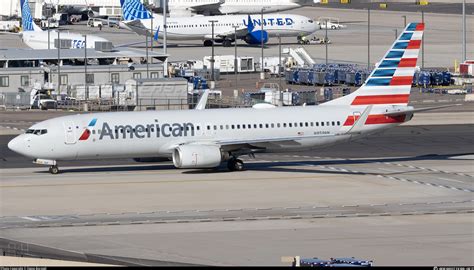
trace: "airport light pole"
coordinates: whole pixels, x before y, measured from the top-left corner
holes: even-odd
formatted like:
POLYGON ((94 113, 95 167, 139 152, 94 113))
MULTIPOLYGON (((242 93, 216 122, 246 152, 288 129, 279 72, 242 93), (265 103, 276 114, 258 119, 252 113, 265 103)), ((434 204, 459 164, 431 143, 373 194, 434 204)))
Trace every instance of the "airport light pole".
POLYGON ((48 17, 47 29, 48 35, 48 51, 50 48, 50 21, 48 17))
POLYGON ((211 89, 214 89, 215 83, 214 78, 214 61, 215 63, 214 54, 214 25, 217 20, 209 20, 209 21, 211 24, 212 35, 211 54, 211 61, 210 59, 211 65, 211 81, 210 86, 211 84, 211 89))
POLYGON ((57 33, 57 41, 58 39, 57 46, 57 53, 58 51, 57 60, 57 64, 58 70, 57 68, 58 84, 57 90, 59 95, 60 93, 60 51, 61 47, 60 36, 60 32, 58 28, 57 33))
POLYGON ((89 98, 89 93, 87 83, 87 47, 87 36, 86 34, 82 35, 84 36, 84 84, 85 97, 87 101, 89 98))
POLYGON ((235 47, 234 54, 234 70, 236 83, 235 84, 235 89, 237 89, 238 81, 238 67, 237 50, 237 31, 236 33, 238 26, 236 25, 233 26, 234 30, 234 49, 235 47))
POLYGON ((398 29, 394 29, 395 36, 395 40, 397 40, 398 36, 398 29))
POLYGON ((462 54, 463 52, 462 59, 463 57, 463 62, 467 60, 466 47, 466 6, 466 0, 463 0, 462 7, 462 15, 463 25, 462 29, 463 33, 462 44, 462 54))
POLYGON ((149 58, 148 49, 149 45, 148 40, 148 33, 145 34, 146 43, 145 41, 146 47, 146 68, 147 78, 149 78, 149 58))
POLYGON ((263 13, 265 9, 264 6, 261 10, 261 68, 260 79, 263 80, 265 79, 264 66, 264 30, 264 26, 263 13))
POLYGON ((403 27, 405 28, 407 23, 406 22, 407 16, 405 15, 400 16, 403 17, 404 21, 404 23, 403 27))
POLYGON ((328 62, 328 19, 325 19, 325 62, 327 68, 328 62))
POLYGON ((367 59, 367 67, 369 71, 370 69, 370 7, 366 10, 368 10, 368 37, 367 46, 368 50, 367 59))
MULTIPOLYGON (((163 52, 166 56, 167 52, 167 10, 166 12, 167 7, 166 5, 167 0, 164 0, 163 3, 163 52)), ((168 57, 166 57, 164 63, 164 77, 168 77, 168 57)))
MULTIPOLYGON (((424 43, 426 31, 424 31, 422 39, 422 43, 421 47, 422 51, 421 52, 422 60, 422 64, 421 68, 424 69, 424 43)), ((424 11, 422 8, 421 12, 422 20, 423 25, 424 23, 424 11)))
POLYGON ((283 106, 283 95, 282 86, 281 69, 282 65, 281 58, 281 36, 279 33, 278 37, 279 43, 279 59, 278 72, 279 82, 280 100, 280 106, 283 106))

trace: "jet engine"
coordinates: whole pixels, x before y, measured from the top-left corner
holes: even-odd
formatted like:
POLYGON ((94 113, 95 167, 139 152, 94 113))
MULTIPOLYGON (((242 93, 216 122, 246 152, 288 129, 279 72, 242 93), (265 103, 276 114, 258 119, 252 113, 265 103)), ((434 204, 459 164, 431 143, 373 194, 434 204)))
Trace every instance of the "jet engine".
POLYGON ((222 160, 222 155, 219 146, 213 145, 184 145, 178 147, 174 149, 172 157, 174 166, 178 168, 213 168, 219 166, 222 160))
POLYGON ((261 44, 262 40, 262 36, 263 38, 263 42, 264 44, 267 43, 268 39, 268 33, 265 31, 260 30, 257 30, 250 32, 245 36, 244 41, 248 44, 261 44), (263 36, 262 34, 263 31, 263 36))

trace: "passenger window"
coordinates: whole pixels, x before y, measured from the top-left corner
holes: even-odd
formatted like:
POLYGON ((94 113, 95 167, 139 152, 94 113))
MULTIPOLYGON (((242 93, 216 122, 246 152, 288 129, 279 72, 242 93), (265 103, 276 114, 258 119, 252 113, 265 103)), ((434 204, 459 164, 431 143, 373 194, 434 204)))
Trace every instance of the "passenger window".
POLYGON ((224 126, 222 125, 220 125, 220 129, 223 130, 224 128, 224 126))
POLYGON ((277 128, 280 128, 280 123, 277 123, 277 128))
POLYGON ((262 128, 263 128, 263 124, 259 124, 259 127, 262 128))
POLYGON ((330 124, 329 120, 328 122, 327 120, 326 125, 329 126, 330 124))
POLYGON ((95 134, 97 132, 94 130, 92 130, 92 134, 95 134))
POLYGON ((287 124, 285 123, 283 123, 283 127, 286 128, 287 124))
POLYGON ((335 126, 335 123, 336 122, 332 121, 332 126, 335 126))
POLYGON ((254 124, 254 128, 257 128, 257 124, 254 124))
POLYGON ((303 127, 303 122, 300 122, 300 127, 303 127))
POLYGON ((324 122, 321 122, 321 126, 324 126, 324 122))
POLYGON ((247 128, 248 126, 248 129, 251 129, 252 125, 250 124, 248 124, 247 128))
POLYGON ((217 125, 214 125, 214 130, 217 130, 217 125))
POLYGON ((271 123, 271 128, 274 128, 274 123, 271 123))
POLYGON ((245 123, 244 125, 243 123, 242 128, 245 129, 246 127, 245 123))
POLYGON ((229 125, 226 125, 226 129, 229 129, 229 125))
POLYGON ((235 126, 233 125, 230 126, 232 127, 230 128, 235 129, 235 126))
POLYGON ((292 127, 292 123, 289 123, 289 127, 292 127))
POLYGON ((314 123, 312 121, 311 123, 310 121, 310 125, 312 128, 314 123))
POLYGON ((337 125, 340 126, 340 121, 337 121, 337 125))
POLYGON ((269 124, 265 124, 265 128, 269 128, 269 124))
POLYGON ((319 122, 315 122, 315 124, 318 128, 319 125, 319 122))
POLYGON ((238 123, 237 128, 238 129, 240 129, 240 125, 238 123))

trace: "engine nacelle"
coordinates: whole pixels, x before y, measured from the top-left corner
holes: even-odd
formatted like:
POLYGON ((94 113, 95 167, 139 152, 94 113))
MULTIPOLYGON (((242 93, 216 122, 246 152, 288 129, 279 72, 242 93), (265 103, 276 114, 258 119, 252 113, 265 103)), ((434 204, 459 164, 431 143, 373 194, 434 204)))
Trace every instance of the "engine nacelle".
POLYGON ((263 43, 267 43, 268 39, 268 33, 265 31, 263 31, 263 36, 262 34, 262 30, 256 30, 249 33, 245 36, 244 41, 248 44, 261 44, 262 40, 262 36, 263 38, 263 43))
POLYGON ((174 149, 172 157, 174 166, 178 168, 213 168, 219 166, 222 160, 222 154, 219 146, 211 145, 184 145, 178 147, 174 149))

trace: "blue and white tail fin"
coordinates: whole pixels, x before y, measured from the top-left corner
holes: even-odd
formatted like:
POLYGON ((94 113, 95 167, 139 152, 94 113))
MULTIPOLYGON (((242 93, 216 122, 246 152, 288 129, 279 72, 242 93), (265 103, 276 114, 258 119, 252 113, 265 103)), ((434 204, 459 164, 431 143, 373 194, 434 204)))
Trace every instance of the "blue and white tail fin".
POLYGON ((27 31, 42 31, 42 29, 33 22, 33 17, 32 17, 30 8, 27 0, 21 0, 20 5, 21 3, 22 23, 22 31, 26 32, 27 31))
POLYGON ((145 19, 151 19, 152 15, 140 1, 141 0, 120 0, 121 6, 123 13, 123 17, 125 21, 129 21, 145 19))
POLYGON ((409 101, 410 92, 424 29, 424 23, 409 23, 406 27, 361 87, 356 91, 351 94, 323 104, 332 105, 346 105, 357 106, 380 105, 407 105, 409 101))

